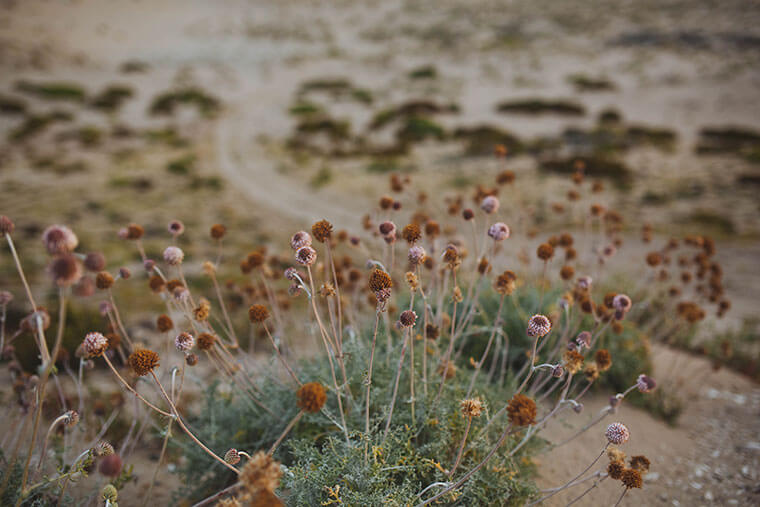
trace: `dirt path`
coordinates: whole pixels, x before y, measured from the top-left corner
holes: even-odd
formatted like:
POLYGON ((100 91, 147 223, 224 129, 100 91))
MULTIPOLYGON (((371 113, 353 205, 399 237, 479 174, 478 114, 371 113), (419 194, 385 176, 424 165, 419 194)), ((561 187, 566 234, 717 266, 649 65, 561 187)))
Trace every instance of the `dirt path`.
MULTIPOLYGON (((676 388, 686 403, 684 411, 676 427, 671 427, 642 410, 626 405, 568 445, 558 447, 537 458, 540 474, 539 487, 550 488, 563 484, 582 470, 597 456, 604 445, 603 431, 610 422, 619 421, 627 425, 631 433, 630 441, 620 447, 629 455, 645 455, 653 462, 650 472, 645 478, 644 489, 630 492, 623 500, 622 505, 667 505, 680 506, 717 505, 757 505, 760 500, 758 467, 760 463, 760 387, 745 378, 725 370, 713 371, 707 360, 657 346, 654 350, 656 379, 663 385, 676 388)), ((607 404, 607 397, 599 396, 587 401, 580 416, 568 417, 565 422, 549 425, 545 433, 551 441, 561 442, 585 424, 607 404)), ((621 493, 620 483, 607 479, 575 505, 613 505, 621 493)), ((585 490, 586 485, 581 485, 550 498, 544 505, 565 505, 585 490)), ((600 470, 607 464, 605 459, 591 470, 600 470)))

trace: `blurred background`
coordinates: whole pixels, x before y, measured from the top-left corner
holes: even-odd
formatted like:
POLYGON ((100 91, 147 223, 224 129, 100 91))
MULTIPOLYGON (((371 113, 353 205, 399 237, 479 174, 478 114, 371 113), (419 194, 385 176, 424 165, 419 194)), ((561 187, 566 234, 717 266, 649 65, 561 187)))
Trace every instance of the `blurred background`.
MULTIPOLYGON (((112 266, 134 263, 136 256, 117 238, 117 230, 130 221, 145 225, 149 256, 158 256, 166 243, 165 223, 178 218, 188 227, 179 244, 192 256, 211 255, 215 247, 206 239, 210 225, 221 221, 230 229, 229 249, 242 254, 254 245, 278 241, 324 217, 339 227, 356 230, 393 173, 409 177, 438 203, 478 184, 490 185, 501 163, 493 155, 495 145, 506 147, 506 166, 516 174, 515 185, 501 203, 527 209, 535 217, 559 215, 550 225, 556 230, 589 207, 567 196, 567 179, 581 160, 586 174, 602 182, 606 190, 599 202, 627 215, 626 234, 637 239, 646 223, 660 242, 673 235, 704 234, 716 238, 731 310, 724 319, 709 322, 706 333, 739 329, 756 344, 760 290, 760 198, 760 2, 742 0, 434 1, 326 1, 270 0, 248 1, 0 1, 0 212, 16 220, 18 245, 29 271, 42 274, 47 259, 39 245, 39 234, 50 223, 66 223, 78 233, 82 251, 103 250, 112 266)), ((16 285, 12 264, 1 263, 1 285, 16 285)), ((648 247, 631 245, 642 257, 648 247)), ((694 498, 705 498, 700 485, 694 498)))

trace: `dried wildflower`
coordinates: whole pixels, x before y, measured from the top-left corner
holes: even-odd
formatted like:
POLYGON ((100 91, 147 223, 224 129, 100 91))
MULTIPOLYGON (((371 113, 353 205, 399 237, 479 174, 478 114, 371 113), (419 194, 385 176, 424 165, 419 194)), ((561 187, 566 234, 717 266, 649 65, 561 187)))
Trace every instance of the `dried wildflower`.
POLYGON ((649 471, 649 466, 651 463, 646 456, 631 456, 631 468, 640 472, 644 472, 645 473, 649 471))
POLYGON ((195 343, 195 339, 191 334, 186 332, 182 332, 177 335, 175 339, 175 346, 178 351, 183 352, 187 352, 192 349, 195 343))
POLYGON ((126 280, 130 278, 131 276, 131 271, 126 267, 123 267, 119 268, 119 277, 126 280))
POLYGON ((636 385, 638 390, 643 393, 648 393, 656 388, 656 382, 650 377, 644 374, 638 376, 636 385))
POLYGON ((208 300, 202 299, 197 307, 193 308, 193 316, 196 321, 201 322, 208 320, 210 313, 210 304, 208 300))
POLYGON ((457 367, 453 361, 445 361, 438 365, 437 372, 438 374, 444 376, 447 380, 452 378, 456 375, 457 367))
POLYGON ((109 289, 113 286, 114 282, 114 278, 111 274, 106 271, 101 271, 96 275, 95 282, 97 288, 101 290, 105 290, 109 289))
POLYGON ((93 449, 95 456, 101 457, 113 455, 115 451, 112 445, 108 442, 104 441, 100 441, 93 449))
POLYGON ((264 321, 269 318, 270 314, 268 310, 264 305, 259 304, 255 304, 250 306, 248 313, 249 318, 250 322, 255 323, 259 323, 264 321))
POLYGON ((649 266, 654 267, 659 266, 662 262, 662 255, 658 252, 650 252, 646 257, 646 261, 649 266))
POLYGON ((413 244, 421 239, 422 234, 420 226, 416 223, 410 223, 403 228, 401 234, 402 238, 408 242, 408 243, 413 244))
POLYGON ((128 363, 131 369, 139 376, 143 376, 152 372, 155 368, 159 366, 159 357, 157 353, 148 349, 139 349, 132 353, 128 358, 128 363))
POLYGON ((503 295, 509 295, 514 291, 516 279, 517 278, 514 272, 510 270, 506 270, 501 274, 499 275, 494 283, 494 288, 497 293, 503 295))
POLYGON ((443 258, 444 262, 446 262, 449 269, 453 270, 459 267, 461 263, 461 259, 459 251, 455 245, 449 244, 444 251, 443 258))
POLYGON ((563 361, 565 367, 569 373, 574 374, 578 372, 582 368, 584 359, 582 354, 574 350, 566 350, 563 355, 563 361))
POLYGON ((45 247, 50 255, 58 255, 67 254, 73 252, 76 248, 78 244, 78 238, 70 228, 62 225, 51 225, 42 233, 42 240, 45 247))
POLYGON ((592 283, 592 278, 588 276, 582 276, 577 279, 576 284, 579 290, 584 291, 588 291, 591 289, 592 283))
POLYGON ((308 232, 304 231, 297 231, 291 238, 290 243, 292 250, 297 250, 303 247, 312 245, 312 239, 308 232))
POLYGON ((598 367, 600 371, 605 371, 609 369, 612 365, 612 361, 610 352, 606 349, 598 349, 595 354, 595 362, 598 367))
POLYGON ((336 291, 332 283, 328 282, 324 282, 320 287, 319 292, 320 296, 325 297, 332 297, 336 295, 336 291))
POLYGON ((296 261, 303 265, 308 266, 313 265, 316 260, 317 252, 313 248, 309 246, 305 246, 297 250, 295 255, 296 261))
POLYGON ((625 470, 625 466, 623 462, 615 460, 609 463, 607 468, 607 472, 610 478, 614 480, 620 480, 622 477, 625 470))
POLYGON ((227 463, 231 465, 236 465, 241 461, 241 457, 237 449, 231 447, 225 454, 223 459, 227 463))
POLYGON ((102 334, 98 332, 91 332, 86 335, 83 341, 82 346, 87 357, 96 357, 102 355, 108 347, 109 344, 107 338, 102 334))
POLYGON ((377 268, 372 271, 369 277, 369 282, 368 282, 370 290, 375 293, 385 289, 389 289, 393 287, 393 283, 391 277, 385 272, 377 268))
POLYGON ((103 457, 105 458, 101 459, 98 467, 99 472, 103 475, 110 477, 114 477, 118 476, 121 472, 122 466, 122 460, 118 454, 113 454, 103 457))
POLYGON ((225 236, 227 229, 223 224, 214 224, 210 229, 210 234, 211 238, 217 240, 221 240, 225 236))
POLYGON ((89 271, 93 272, 97 272, 101 271, 105 268, 106 262, 105 258, 103 254, 99 252, 91 252, 86 255, 83 264, 85 268, 89 271))
POLYGON ((628 312, 632 307, 632 303, 631 298, 624 294, 616 294, 613 299, 611 306, 617 310, 624 312, 628 312))
POLYGON ((434 238, 440 235, 441 230, 440 226, 437 221, 432 220, 428 220, 425 224, 425 233, 428 237, 434 238))
MULTIPOLYGON (((279 486, 280 479, 282 471, 279 463, 275 461, 267 453, 260 451, 253 455, 240 470, 239 481, 248 492, 256 494, 261 494, 266 492, 271 493, 279 486)), ((267 505, 276 505, 272 503, 267 505)))
POLYGON ((61 287, 68 287, 76 283, 81 279, 83 272, 81 264, 78 258, 71 254, 63 254, 55 257, 50 263, 47 268, 48 272, 55 284, 61 287))
POLYGON ((170 234, 175 237, 181 235, 185 229, 184 225, 181 221, 177 220, 172 220, 167 224, 167 229, 170 234))
POLYGON ((80 417, 79 413, 75 410, 69 410, 63 414, 63 418, 62 423, 67 427, 72 427, 76 425, 79 421, 80 417))
POLYGON ((643 480, 641 474, 638 470, 633 469, 625 469, 622 475, 621 480, 624 486, 628 489, 637 488, 641 488, 643 484, 643 480))
POLYGON ((574 277, 575 271, 573 267, 569 265, 564 265, 560 270, 560 277, 564 280, 568 280, 574 277))
POLYGON ((546 262, 552 258, 554 254, 554 248, 551 244, 547 242, 548 243, 542 243, 537 249, 536 253, 538 258, 546 262))
POLYGON ((510 231, 509 227, 505 224, 501 222, 497 222, 489 227, 487 234, 495 241, 502 241, 510 237, 510 231))
POLYGON ((547 335, 551 331, 552 325, 550 320, 545 315, 537 314, 532 316, 529 320, 526 332, 528 336, 541 338, 547 335))
POLYGON ((157 275, 152 275, 149 280, 149 286, 152 292, 157 293, 161 292, 165 286, 165 281, 161 277, 157 275))
POLYGON ((583 372, 584 376, 588 382, 592 382, 596 380, 599 376, 599 369, 596 363, 588 363, 584 368, 583 372))
POLYGON ((514 182, 516 176, 514 172, 510 170, 504 170, 497 175, 496 180, 497 184, 503 185, 506 184, 510 184, 514 182))
POLYGON ((127 225, 124 231, 123 238, 130 240, 137 240, 142 238, 144 234, 144 228, 136 223, 131 223, 127 225))
POLYGON ((590 347, 592 336, 590 332, 586 331, 582 331, 576 338, 576 342, 580 348, 586 347, 586 348, 590 347))
POLYGON ((425 328, 425 334, 426 338, 430 340, 434 340, 438 339, 439 335, 440 335, 439 328, 436 326, 432 324, 427 324, 425 328))
POLYGON ((157 327, 158 331, 163 333, 171 330, 174 326, 172 319, 166 314, 162 314, 157 317, 157 327))
POLYGON ((197 338, 197 345, 200 350, 210 350, 214 345, 217 339, 215 335, 208 333, 200 333, 197 338))
POLYGON ((477 398, 469 398, 461 401, 460 406, 462 413, 465 417, 478 417, 481 415, 483 406, 481 400, 477 398))
POLYGON ((463 210, 462 215, 464 219, 464 220, 469 221, 473 219, 474 217, 474 213, 472 209, 468 208, 467 208, 463 210))
POLYGON ((417 316, 415 312, 411 310, 405 310, 400 314, 399 321, 402 327, 406 328, 414 326, 416 322, 417 316))
POLYGON ((2 290, 4 291, 0 291, 0 306, 5 306, 9 304, 13 299, 13 294, 8 291, 2 290))
POLYGON ((483 211, 488 214, 492 214, 496 212, 499 208, 500 204, 499 200, 494 196, 489 195, 483 198, 481 202, 480 206, 483 211))
POLYGON ((12 234, 15 228, 13 221, 8 217, 3 214, 0 218, 0 237, 5 237, 6 234, 12 234))
POLYGON ((198 362, 198 356, 193 353, 189 353, 191 354, 186 354, 185 359, 187 365, 193 367, 191 366, 195 366, 198 362))
POLYGON ((298 400, 297 404, 299 408, 307 412, 315 413, 320 411, 326 402, 327 396, 326 391, 324 386, 318 382, 311 382, 306 384, 305 384, 298 390, 297 395, 298 400))
POLYGON ((628 428, 620 422, 614 422, 608 426, 605 432, 605 435, 609 443, 616 445, 620 445, 628 441, 630 434, 628 428))
POLYGON ((508 417, 509 421, 516 427, 534 425, 537 412, 536 404, 534 400, 522 394, 515 394, 509 402, 507 407, 508 417))
POLYGON ((184 258, 184 252, 179 248, 175 246, 170 246, 165 249, 163 253, 163 257, 166 263, 172 266, 177 266, 181 264, 184 258))
POLYGON ((101 497, 104 501, 113 505, 117 505, 116 501, 118 498, 118 491, 114 485, 110 484, 106 484, 101 491, 101 497))
POLYGON ((408 255, 408 259, 411 265, 415 267, 423 262, 426 254, 425 250, 422 246, 414 245, 409 248, 408 255))
POLYGON ((313 224, 312 229, 312 236, 318 241, 323 243, 329 239, 331 235, 333 228, 332 224, 326 220, 322 220, 313 224))
POLYGON ((610 461, 624 462, 626 456, 625 452, 618 448, 613 446, 610 446, 607 451, 607 455, 610 461))

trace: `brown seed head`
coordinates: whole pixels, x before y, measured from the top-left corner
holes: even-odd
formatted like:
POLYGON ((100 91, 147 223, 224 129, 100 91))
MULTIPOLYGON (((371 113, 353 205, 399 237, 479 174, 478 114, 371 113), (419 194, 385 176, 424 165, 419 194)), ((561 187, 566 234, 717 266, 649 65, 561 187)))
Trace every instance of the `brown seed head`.
MULTIPOLYGON (((239 480, 245 490, 256 497, 265 496, 272 498, 266 494, 271 494, 279 485, 282 472, 280 464, 272 459, 273 458, 263 451, 259 451, 250 458, 241 469, 239 480)), ((264 505, 283 505, 273 502, 267 501, 264 505)))
POLYGON ((628 441, 630 434, 628 428, 620 422, 614 422, 608 426, 605 432, 605 435, 609 443, 616 445, 620 445, 628 441))
POLYGON ((628 489, 641 488, 643 484, 643 480, 640 472, 637 470, 629 468, 630 469, 625 469, 622 475, 621 480, 624 486, 628 489))
POLYGON ((89 271, 93 272, 97 272, 101 271, 105 268, 106 262, 105 258, 103 254, 99 252, 92 252, 87 254, 83 262, 85 268, 89 271))
POLYGON ((312 229, 312 236, 318 241, 323 243, 329 239, 331 235, 333 228, 332 224, 326 220, 322 220, 313 224, 312 229))
POLYGON ((155 368, 159 366, 159 357, 157 353, 148 349, 139 349, 131 354, 128 359, 128 363, 131 369, 139 376, 143 376, 152 372, 155 368))
POLYGON ((417 316, 415 312, 411 310, 405 310, 400 314, 399 321, 402 327, 413 327, 416 322, 417 316))
POLYGON ((77 257, 71 254, 63 254, 55 257, 48 266, 48 273, 56 284, 60 287, 68 287, 76 283, 81 279, 83 272, 81 263, 77 257))
POLYGON ((573 267, 569 265, 564 265, 560 270, 560 277, 564 280, 568 280, 574 277, 575 271, 573 267))
POLYGON ((376 293, 383 290, 392 288, 393 284, 391 277, 386 272, 377 268, 372 271, 369 277, 369 287, 371 291, 376 293))
POLYGON ((43 232, 42 239, 44 245, 50 255, 58 255, 70 253, 74 251, 78 244, 78 238, 70 228, 62 225, 51 225, 43 232))
POLYGON ((508 295, 512 293, 515 288, 516 276, 514 272, 510 270, 506 270, 501 274, 499 275, 494 283, 494 288, 496 292, 502 295, 508 295))
POLYGON ((635 456, 632 456, 630 460, 630 467, 635 470, 645 473, 649 471, 651 463, 647 457, 643 455, 639 455, 635 456))
POLYGON ((308 266, 313 265, 316 260, 317 254, 316 250, 309 246, 301 247, 295 254, 296 261, 303 265, 308 266))
POLYGON ((226 227, 222 224, 214 224, 210 229, 210 235, 212 239, 219 240, 225 236, 226 232, 226 227))
POLYGON ((324 386, 318 382, 311 382, 303 385, 297 392, 297 396, 298 400, 297 404, 299 408, 307 412, 315 413, 320 411, 326 402, 327 396, 326 391, 324 386))
POLYGON ((536 253, 538 258, 544 261, 548 261, 553 257, 554 253, 554 247, 549 243, 542 243, 537 249, 536 253))
POLYGON ((574 374, 578 372, 582 368, 584 359, 582 354, 581 354, 575 350, 566 350, 563 355, 563 361, 565 367, 569 373, 574 374))
POLYGON ((259 304, 255 304, 250 306, 248 313, 250 322, 254 323, 258 323, 263 322, 268 319, 270 315, 268 309, 263 305, 259 304))
POLYGON ((97 288, 101 290, 105 290, 109 289, 113 286, 114 282, 114 278, 109 272, 105 271, 101 271, 96 275, 95 282, 97 288))
POLYGON ((509 421, 516 427, 534 425, 537 412, 536 404, 534 400, 522 394, 516 394, 509 402, 507 407, 508 417, 509 421))
POLYGON ((600 371, 605 371, 609 369, 612 364, 612 360, 610 352, 606 349, 598 349, 595 354, 595 362, 598 367, 600 371))
POLYGON ((97 332, 87 333, 84 339, 82 345, 84 351, 88 357, 97 357, 103 354, 107 350, 109 343, 107 338, 102 334, 97 332))
POLYGON ((607 471, 610 478, 616 480, 620 480, 622 477, 625 470, 625 466, 623 462, 619 461, 612 461, 608 464, 607 471))
POLYGON ((216 341, 216 336, 212 334, 208 333, 200 333, 197 338, 197 345, 199 350, 210 350, 214 345, 216 341))
POLYGON ((151 290, 155 293, 159 293, 163 290, 165 286, 165 282, 161 277, 157 275, 152 275, 149 280, 149 286, 151 290))
POLYGON ((126 230, 125 239, 133 240, 137 240, 142 238, 144 234, 144 228, 136 223, 131 223, 127 225, 126 230))
POLYGON ((420 226, 415 223, 410 223, 403 228, 401 234, 403 239, 412 244, 420 240, 422 235, 420 226))
POLYGON ((162 314, 157 317, 157 327, 158 331, 163 333, 172 330, 174 326, 172 319, 166 314, 162 314))
POLYGON ((461 401, 460 406, 462 413, 465 417, 479 417, 482 412, 482 403, 480 399, 476 398, 469 398, 461 401))

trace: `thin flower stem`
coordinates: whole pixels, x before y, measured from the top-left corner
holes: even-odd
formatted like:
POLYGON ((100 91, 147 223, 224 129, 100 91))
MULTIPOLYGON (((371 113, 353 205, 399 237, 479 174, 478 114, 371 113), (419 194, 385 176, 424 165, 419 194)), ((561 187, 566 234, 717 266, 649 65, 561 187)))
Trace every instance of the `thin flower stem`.
POLYGON ((545 496, 538 500, 528 504, 528 506, 536 504, 541 502, 552 497, 572 485, 597 463, 598 460, 602 457, 609 446, 609 441, 604 447, 600 453, 585 469, 562 486, 557 488, 551 493, 545 496))
POLYGON ((365 447, 364 451, 365 459, 365 463, 366 463, 368 456, 367 457, 370 428, 369 427, 370 423, 369 419, 370 405, 370 394, 372 379, 373 366, 376 344, 380 313, 378 308, 376 312, 376 318, 373 335, 368 369, 366 397, 365 414, 365 447))
POLYGON ((105 354, 101 355, 116 376, 122 383, 125 387, 148 406, 159 413, 167 417, 174 418, 173 414, 165 411, 157 407, 148 401, 126 382, 126 381, 118 372, 105 354))
MULTIPOLYGON (((578 501, 582 498, 588 493, 592 490, 596 488, 602 481, 608 477, 607 473, 603 475, 581 494, 569 502, 566 507, 572 505, 578 501)), ((576 484, 578 484, 583 481, 581 481, 576 484)))
POLYGON ((239 342, 234 330, 233 326, 224 301, 218 281, 215 274, 214 270, 210 270, 210 274, 221 309, 230 335, 233 339, 235 348, 239 348, 239 342))
POLYGON ((480 360, 476 365, 475 369, 473 372, 469 387, 465 398, 469 398, 471 394, 480 371, 486 359, 497 332, 500 321, 500 317, 505 296, 501 294, 499 306, 494 320, 492 332, 484 352, 480 360))
POLYGON ((286 427, 283 432, 273 444, 269 450, 267 454, 271 456, 279 445, 292 429, 304 414, 305 413, 302 409, 290 422, 286 427))
POLYGON ((234 472, 239 475, 239 470, 223 460, 207 447, 197 438, 194 435, 187 427, 184 423, 176 407, 162 386, 154 371, 150 371, 151 375, 155 381, 164 397, 170 406, 174 414, 176 421, 189 437, 202 449, 213 458, 234 472))
MULTIPOLYGON (((331 370, 331 374, 336 394, 343 432, 347 442, 350 441, 345 420, 345 416, 343 408, 341 391, 338 385, 335 372, 335 368, 332 357, 331 347, 328 345, 329 337, 323 325, 317 309, 314 296, 311 300, 313 310, 319 326, 329 362, 331 370)), ((312 294, 315 294, 313 278, 311 271, 310 266, 307 267, 312 294)))
POLYGON ((614 507, 617 507, 621 502, 628 490, 628 488, 624 488, 623 492, 615 504, 614 507))
POLYGON ((480 463, 479 463, 469 471, 455 483, 449 486, 445 489, 429 499, 417 505, 416 507, 422 507, 431 503, 437 500, 446 494, 460 487, 473 475, 484 466, 487 462, 497 451, 501 446, 506 438, 509 434, 512 427, 511 422, 505 429, 496 444, 480 463))
POLYGON ((460 462, 463 455, 464 449, 469 431, 471 426, 472 420, 472 415, 468 416, 466 425, 464 433, 457 455, 455 462, 451 470, 448 475, 453 476, 460 462))
POLYGON ((397 397, 400 378, 403 367, 405 354, 408 344, 410 334, 408 330, 405 330, 405 336, 397 368, 393 393, 389 409, 388 418, 386 422, 383 439, 381 446, 384 445, 387 438, 397 397))
POLYGON ((299 386, 303 385, 289 365, 281 353, 265 322, 262 322, 263 326, 278 357, 290 375, 293 379, 299 386))

